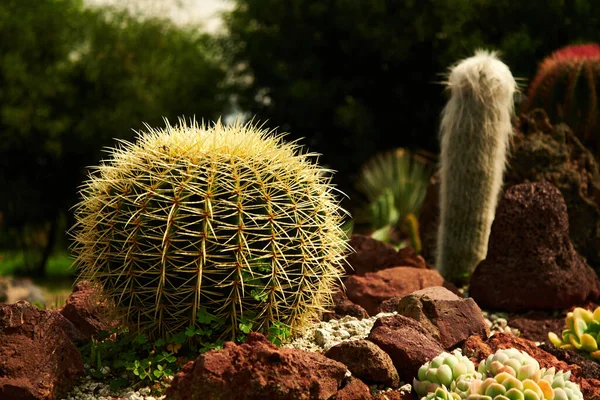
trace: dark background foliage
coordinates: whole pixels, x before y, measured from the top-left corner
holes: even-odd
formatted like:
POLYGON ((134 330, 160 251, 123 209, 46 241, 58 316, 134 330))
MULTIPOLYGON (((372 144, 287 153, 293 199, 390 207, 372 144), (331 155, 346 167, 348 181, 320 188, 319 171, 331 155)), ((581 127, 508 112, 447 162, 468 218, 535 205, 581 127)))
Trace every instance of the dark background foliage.
POLYGON ((554 50, 569 43, 597 41, 600 30, 600 3, 583 0, 512 1, 508 0, 234 0, 234 10, 224 16, 227 33, 210 36, 192 27, 182 28, 160 19, 140 20, 122 12, 85 8, 80 0, 4 0, 0 2, 0 249, 17 249, 31 255, 25 266, 41 274, 52 249, 65 249, 68 242, 64 231, 73 220, 69 209, 77 200, 77 187, 87 175, 85 167, 99 163, 103 147, 115 145, 113 138, 132 139, 143 122, 162 127, 164 117, 172 121, 183 115, 211 121, 227 113, 233 105, 267 126, 289 133, 288 139, 300 139, 311 150, 322 154, 320 162, 337 171, 333 181, 354 200, 358 197, 353 184, 360 165, 378 152, 400 146, 438 153, 437 131, 440 111, 445 101, 442 82, 449 66, 480 48, 497 50, 524 87, 534 74, 539 61, 554 50))

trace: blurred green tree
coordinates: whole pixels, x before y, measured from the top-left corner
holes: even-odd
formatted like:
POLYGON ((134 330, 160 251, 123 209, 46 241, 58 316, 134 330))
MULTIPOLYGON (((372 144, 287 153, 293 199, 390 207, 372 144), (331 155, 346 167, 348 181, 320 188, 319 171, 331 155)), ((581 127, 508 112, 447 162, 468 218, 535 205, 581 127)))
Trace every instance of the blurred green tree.
POLYGON ((600 3, 583 0, 558 0, 518 2, 507 0, 252 0, 235 0, 236 7, 225 16, 229 34, 226 44, 237 74, 239 105, 257 118, 291 133, 291 138, 307 138, 302 143, 322 154, 321 161, 340 172, 333 179, 347 194, 356 195, 353 184, 360 166, 376 153, 396 147, 421 148, 435 153, 439 151, 437 136, 440 112, 445 100, 440 83, 451 64, 471 55, 478 46, 498 51, 524 85, 534 74, 538 61, 554 49, 572 41, 597 40, 600 30, 600 3))
POLYGON ((65 215, 70 222, 69 209, 77 200, 77 187, 86 176, 85 166, 98 164, 103 146, 114 145, 113 138, 134 139, 134 130, 142 129, 144 122, 154 126, 163 124, 163 117, 172 120, 182 116, 208 120, 216 119, 226 108, 229 94, 222 83, 227 74, 212 37, 189 28, 177 27, 165 20, 154 19, 138 20, 123 12, 83 8, 81 0, 5 0, 0 3, 0 171, 0 210, 3 214, 2 234, 12 236, 11 244, 21 248, 28 256, 27 273, 43 274, 47 259, 54 246, 60 218, 65 215))

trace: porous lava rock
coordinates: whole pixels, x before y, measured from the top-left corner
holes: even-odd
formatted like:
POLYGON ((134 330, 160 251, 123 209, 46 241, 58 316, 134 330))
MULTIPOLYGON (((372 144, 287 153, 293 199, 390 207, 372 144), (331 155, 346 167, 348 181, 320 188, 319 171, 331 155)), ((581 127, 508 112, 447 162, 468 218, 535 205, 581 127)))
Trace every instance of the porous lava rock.
POLYGON ((397 372, 389 355, 371 341, 367 340, 353 340, 343 342, 330 348, 324 356, 340 362, 347 366, 352 375, 358 377, 364 382, 372 384, 382 384, 387 387, 396 388, 399 386, 399 377, 397 372))
POLYGON ((548 182, 539 182, 516 185, 506 191, 499 203, 491 231, 486 259, 479 263, 471 277, 469 289, 469 294, 483 309, 499 309, 511 311, 519 311, 535 309, 564 309, 596 299, 600 294, 600 281, 598 277, 582 256, 577 253, 571 243, 568 232, 569 226, 565 203, 559 190, 548 182))
POLYGON ((405 382, 411 382, 416 375, 420 366, 429 361, 444 351, 439 342, 432 338, 428 331, 419 325, 417 321, 401 315, 394 315, 376 319, 367 339, 374 343, 389 355, 396 369, 401 380, 405 382))
POLYGON ((0 399, 23 400, 61 400, 75 385, 78 378, 83 372, 84 368, 81 356, 72 339, 81 339, 80 334, 71 322, 55 311, 42 310, 24 301, 19 301, 13 304, 0 303, 0 399))
POLYGON ((199 356, 196 360, 189 362, 174 378, 166 393, 169 400, 250 400, 259 399, 282 400, 292 399, 305 400, 320 400, 333 399, 348 383, 346 375, 347 369, 345 365, 317 353, 296 349, 278 348, 267 340, 262 334, 250 332, 245 343, 238 345, 232 342, 226 342, 221 350, 212 350, 199 356))
POLYGON ((472 298, 466 298, 460 297, 443 287, 435 286, 416 291, 403 297, 396 302, 394 307, 382 307, 387 312, 395 312, 399 314, 416 320, 420 326, 426 329, 434 339, 440 342, 443 348, 449 350, 460 345, 469 337, 473 335, 479 335, 486 338, 490 335, 490 330, 485 321, 482 311, 472 298))
POLYGON ((380 305, 383 301, 396 297, 402 297, 413 292, 427 287, 436 286, 442 286, 460 296, 460 291, 451 283, 446 281, 436 270, 410 267, 399 266, 385 269, 375 272, 368 272, 363 275, 351 275, 344 280, 349 300, 361 306, 371 315, 376 315, 380 305))

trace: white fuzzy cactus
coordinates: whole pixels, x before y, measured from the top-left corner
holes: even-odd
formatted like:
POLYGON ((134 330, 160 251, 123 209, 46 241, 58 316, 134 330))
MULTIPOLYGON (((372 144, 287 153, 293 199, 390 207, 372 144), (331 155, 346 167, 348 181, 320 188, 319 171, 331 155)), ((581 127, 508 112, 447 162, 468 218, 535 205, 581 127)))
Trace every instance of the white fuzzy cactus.
POLYGON ((513 96, 518 87, 508 67, 498 59, 495 53, 479 50, 474 56, 461 61, 452 68, 447 83, 451 96, 443 111, 440 131, 441 141, 441 155, 440 222, 437 240, 437 268, 447 280, 457 283, 465 283, 479 262, 486 257, 489 234, 502 184, 509 139, 512 133, 511 117, 514 107, 513 96))

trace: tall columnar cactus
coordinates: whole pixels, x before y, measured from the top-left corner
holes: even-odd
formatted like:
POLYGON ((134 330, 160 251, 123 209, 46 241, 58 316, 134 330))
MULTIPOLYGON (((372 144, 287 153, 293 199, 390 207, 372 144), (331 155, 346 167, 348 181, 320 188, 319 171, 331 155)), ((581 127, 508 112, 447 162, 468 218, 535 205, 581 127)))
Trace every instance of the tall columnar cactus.
POLYGON ((451 96, 443 111, 440 131, 441 143, 440 176, 440 222, 437 240, 437 268, 446 279, 456 283, 462 283, 466 281, 478 263, 486 257, 488 239, 503 179, 507 149, 512 132, 511 117, 514 107, 513 96, 517 86, 509 68, 497 58, 495 54, 484 51, 477 51, 474 56, 461 61, 452 68, 447 83, 451 96))
POLYGON ((600 132, 600 124, 598 94, 599 84, 596 79, 600 76, 600 44, 580 44, 567 46, 559 49, 547 57, 540 63, 537 72, 528 89, 527 96, 521 105, 520 112, 526 113, 536 108, 543 108, 553 123, 565 122, 584 143, 593 147, 594 151, 600 151, 600 139, 596 137, 600 132))
POLYGON ((293 329, 299 328, 331 302, 331 292, 344 270, 342 264, 348 245, 341 223, 345 213, 339 206, 328 172, 312 161, 310 154, 302 154, 297 144, 284 142, 280 136, 251 125, 224 126, 220 123, 210 126, 181 123, 175 127, 167 125, 165 129, 150 129, 139 136, 137 143, 122 143, 83 185, 81 202, 76 207, 76 223, 73 229, 75 261, 82 278, 99 284, 105 297, 113 303, 116 315, 134 330, 155 337, 162 337, 196 325, 198 312, 214 315, 224 324, 222 338, 236 337, 239 332, 239 323, 245 319, 253 322, 253 329, 265 332, 276 322, 293 329))

